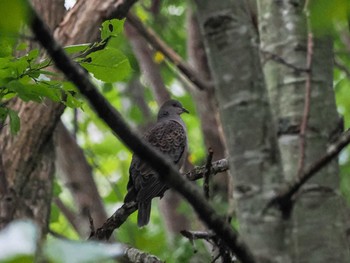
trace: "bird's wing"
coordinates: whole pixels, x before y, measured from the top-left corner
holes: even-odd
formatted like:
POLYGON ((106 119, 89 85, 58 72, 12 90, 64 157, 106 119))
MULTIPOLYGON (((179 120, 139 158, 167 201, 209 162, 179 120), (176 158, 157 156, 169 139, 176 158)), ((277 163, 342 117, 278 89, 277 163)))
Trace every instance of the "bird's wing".
MULTIPOLYGON (((178 164, 185 150, 187 141, 186 138, 186 133, 182 125, 175 121, 167 120, 156 124, 156 125, 145 134, 145 140, 152 146, 161 152, 176 164, 178 164)), ((157 175, 150 166, 134 155, 130 168, 130 174, 132 178, 135 189, 137 193, 136 201, 148 201, 157 196, 162 196, 164 192, 167 188, 165 184, 160 181, 157 175)))

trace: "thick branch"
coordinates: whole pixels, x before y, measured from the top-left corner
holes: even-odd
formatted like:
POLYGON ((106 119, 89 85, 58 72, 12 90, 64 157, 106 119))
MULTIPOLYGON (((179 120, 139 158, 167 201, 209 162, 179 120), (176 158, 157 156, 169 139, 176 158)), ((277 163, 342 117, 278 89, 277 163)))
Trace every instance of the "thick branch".
POLYGON ((147 145, 135 132, 131 131, 120 115, 98 91, 94 84, 90 81, 88 73, 68 57, 60 46, 54 39, 45 25, 31 7, 30 13, 32 17, 30 26, 36 37, 52 58, 56 65, 65 75, 68 79, 74 83, 80 92, 88 101, 91 106, 102 120, 118 135, 121 140, 141 158, 148 163, 156 171, 160 174, 160 179, 176 190, 186 198, 196 211, 201 219, 223 240, 242 262, 255 262, 251 252, 228 223, 221 218, 204 198, 197 187, 193 185, 180 176, 174 165, 157 151, 147 145))
POLYGON ((112 234, 115 229, 120 227, 126 220, 129 216, 130 215, 137 210, 137 203, 135 202, 131 202, 129 203, 125 203, 123 206, 116 210, 116 212, 109 218, 107 220, 102 226, 102 227, 98 228, 95 233, 91 233, 89 239, 100 240, 108 240, 112 234))
POLYGON ((158 258, 155 256, 145 252, 139 250, 135 248, 129 247, 125 249, 123 260, 124 259, 128 260, 128 262, 143 263, 161 263, 164 261, 162 261, 158 258))
MULTIPOLYGON (((224 172, 228 170, 229 170, 228 160, 226 159, 222 159, 211 163, 210 177, 211 176, 215 175, 218 173, 224 172)), ((193 181, 197 180, 198 179, 203 178, 206 171, 206 166, 200 166, 195 168, 189 172, 185 173, 185 175, 184 175, 188 180, 193 181)))
MULTIPOLYGON (((134 201, 130 203, 126 203, 121 207, 117 209, 113 215, 109 218, 107 220, 101 227, 97 229, 95 233, 91 233, 89 239, 102 240, 108 240, 115 229, 119 228, 126 220, 131 214, 137 210, 137 205, 134 201)), ((226 159, 222 159, 211 163, 211 167, 210 171, 209 176, 212 176, 218 173, 227 171, 229 167, 228 168, 228 163, 226 159)), ((198 179, 203 178, 207 170, 207 165, 198 167, 183 175, 190 181, 194 181, 198 179)))
POLYGON ((146 28, 143 24, 138 18, 133 15, 129 14, 127 15, 127 19, 130 24, 137 29, 140 34, 154 47, 154 49, 158 50, 164 54, 187 78, 201 90, 210 90, 210 85, 206 82, 201 79, 196 71, 189 65, 172 49, 164 42, 162 41, 152 29, 146 28))

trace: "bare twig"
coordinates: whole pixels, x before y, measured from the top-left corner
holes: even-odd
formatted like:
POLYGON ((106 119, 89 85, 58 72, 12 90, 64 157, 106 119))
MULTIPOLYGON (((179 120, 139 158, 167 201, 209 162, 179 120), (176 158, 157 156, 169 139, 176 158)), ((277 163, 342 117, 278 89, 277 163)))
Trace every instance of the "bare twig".
POLYGON ((204 239, 208 241, 209 241, 216 236, 215 235, 213 232, 201 231, 193 231, 183 230, 179 232, 182 234, 182 235, 190 240, 199 239, 204 239))
POLYGON ((269 51, 260 49, 260 53, 264 56, 264 61, 261 63, 263 64, 268 60, 273 60, 294 70, 296 71, 294 72, 306 73, 310 70, 307 68, 300 68, 290 63, 280 56, 269 51))
POLYGON ((303 185, 306 182, 319 171, 337 156, 350 142, 350 129, 342 134, 336 142, 328 147, 327 152, 323 156, 308 167, 301 177, 295 178, 294 182, 290 184, 287 188, 282 190, 275 198, 271 200, 265 210, 273 205, 281 206, 282 210, 289 209, 291 204, 291 199, 303 185))
POLYGON ((64 204, 60 198, 57 197, 53 199, 53 200, 55 204, 63 214, 67 220, 72 226, 74 230, 78 233, 79 233, 79 228, 77 220, 77 215, 70 209, 64 204))
POLYGON ((90 232, 91 234, 90 235, 95 233, 95 229, 94 222, 89 209, 88 208, 86 212, 89 220, 90 232))
POLYGON ((190 66, 172 49, 163 41, 162 41, 152 29, 146 28, 143 24, 138 18, 133 15, 129 13, 127 16, 127 19, 130 24, 137 29, 140 34, 152 45, 155 50, 158 50, 164 54, 187 78, 201 90, 210 90, 210 85, 199 77, 199 74, 190 66))
POLYGON ((209 191, 209 182, 211 170, 211 167, 213 155, 213 151, 210 147, 208 150, 208 155, 206 165, 206 171, 204 175, 204 181, 203 186, 204 196, 207 198, 205 199, 209 199, 210 196, 209 191))
POLYGON ((310 111, 311 89, 312 74, 311 70, 313 53, 313 35, 311 31, 308 33, 307 52, 307 59, 306 66, 309 70, 306 74, 305 92, 304 105, 303 115, 301 124, 300 128, 299 151, 299 158, 297 172, 297 178, 302 176, 305 164, 306 139, 305 137, 306 135, 307 127, 309 116, 310 111))
POLYGON ((160 72, 160 68, 158 64, 154 61, 152 55, 153 51, 143 36, 126 20, 124 27, 124 31, 129 40, 134 53, 138 61, 141 71, 144 75, 152 90, 155 98, 158 104, 161 105, 171 97, 169 91, 167 90, 160 72))
POLYGON ((216 236, 214 232, 208 231, 210 232, 204 231, 194 231, 182 230, 180 233, 185 237, 189 239, 189 240, 193 246, 195 245, 194 240, 197 239, 203 239, 213 244, 219 249, 220 253, 214 258, 212 262, 214 262, 220 257, 222 257, 222 262, 226 263, 230 262, 231 263, 235 257, 234 255, 230 253, 230 251, 225 243, 223 243, 221 239, 216 236))
POLYGON ((348 79, 350 79, 350 71, 348 67, 339 59, 336 56, 334 59, 334 64, 339 70, 343 71, 348 79))
MULTIPOLYGON (((226 159, 222 159, 211 163, 210 176, 216 175, 218 173, 224 172, 228 170, 229 170, 228 160, 226 159)), ((206 166, 199 166, 201 167, 196 167, 192 170, 184 174, 184 175, 188 180, 193 181, 203 178, 206 171, 206 166)))
POLYGON ((133 4, 137 2, 137 0, 118 0, 120 1, 115 1, 115 2, 112 7, 107 10, 107 14, 106 15, 107 19, 111 19, 115 18, 117 19, 121 19, 125 18, 126 15, 133 4))

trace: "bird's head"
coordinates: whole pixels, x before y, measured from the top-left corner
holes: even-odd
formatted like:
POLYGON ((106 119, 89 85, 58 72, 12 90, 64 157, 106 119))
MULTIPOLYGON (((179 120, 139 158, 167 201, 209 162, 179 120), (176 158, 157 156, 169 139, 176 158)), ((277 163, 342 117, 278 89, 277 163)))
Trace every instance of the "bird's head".
POLYGON ((175 100, 169 100, 165 102, 161 107, 158 114, 158 119, 169 116, 176 115, 180 115, 185 112, 185 113, 189 113, 189 111, 185 109, 179 101, 175 100))

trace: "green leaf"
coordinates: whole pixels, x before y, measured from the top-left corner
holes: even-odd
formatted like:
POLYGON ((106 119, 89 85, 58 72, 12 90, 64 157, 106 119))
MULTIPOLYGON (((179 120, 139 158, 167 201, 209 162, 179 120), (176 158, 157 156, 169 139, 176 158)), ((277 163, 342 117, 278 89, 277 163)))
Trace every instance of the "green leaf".
POLYGON ((22 42, 18 44, 16 48, 17 51, 23 51, 27 49, 28 47, 28 43, 24 42, 22 42))
POLYGON ((59 220, 60 211, 56 204, 54 203, 52 203, 50 211, 50 223, 58 222, 59 220))
POLYGON ((4 229, 0 233, 0 262, 33 262, 33 258, 35 254, 36 250, 36 245, 39 237, 38 232, 38 227, 31 222, 27 221, 15 221, 10 224, 4 229), (28 259, 28 257, 32 258, 31 261, 21 261, 18 259, 28 259))
POLYGON ((90 46, 90 44, 80 44, 78 45, 72 45, 64 47, 64 49, 67 54, 73 54, 81 52, 83 52, 89 48, 90 46))
POLYGON ((107 82, 115 82, 123 80, 131 73, 131 68, 129 62, 127 58, 123 53, 116 49, 107 47, 105 49, 91 53, 87 58, 86 62, 81 62, 81 65, 94 75, 94 77, 102 81, 107 82))
POLYGON ((52 101, 59 102, 61 101, 61 92, 59 88, 56 88, 58 87, 54 85, 50 85, 50 83, 43 83, 39 82, 35 84, 29 84, 25 85, 26 89, 27 87, 33 95, 36 95, 42 98, 43 97, 45 97, 51 99, 52 101))
POLYGON ((29 101, 30 100, 38 102, 42 101, 44 97, 48 98, 56 102, 61 101, 61 90, 58 85, 54 81, 52 85, 51 82, 40 82, 34 83, 36 84, 31 83, 31 79, 27 76, 25 76, 18 81, 14 80, 9 82, 6 87, 11 91, 16 92, 21 99, 25 101, 29 101))
POLYGON ((71 108, 78 108, 82 107, 83 104, 84 103, 73 96, 68 92, 66 93, 67 95, 67 99, 66 97, 65 105, 71 108))
POLYGON ((20 129, 20 119, 17 112, 13 110, 9 109, 8 108, 8 113, 10 120, 10 129, 12 134, 17 134, 20 129))
POLYGON ((34 49, 30 51, 25 55, 26 60, 29 62, 38 58, 39 52, 39 50, 38 49, 34 49))
POLYGON ((106 21, 102 23, 101 32, 101 39, 104 40, 110 37, 115 37, 122 33, 124 26, 125 19, 121 20, 113 19, 111 20, 106 20, 106 21))
POLYGON ((29 64, 26 56, 24 56, 10 62, 9 64, 9 68, 13 71, 12 75, 16 77, 16 78, 25 73, 29 68, 29 64))
POLYGON ((65 82, 62 83, 62 87, 64 91, 72 91, 77 92, 77 87, 76 89, 75 85, 70 82, 65 81, 65 82))
POLYGON ((51 262, 62 263, 68 262, 73 263, 98 262, 104 260, 111 259, 117 257, 122 256, 124 252, 123 246, 120 244, 110 244, 94 242, 88 241, 89 242, 84 242, 65 240, 58 239, 54 238, 48 240, 44 247, 44 254, 47 259, 51 260, 51 262))
POLYGON ((20 98, 24 101, 28 101, 32 100, 38 102, 42 101, 41 100, 40 96, 36 95, 38 94, 33 94, 33 92, 20 82, 16 80, 9 82, 6 87, 11 91, 16 92, 20 98))
POLYGON ((53 189, 53 195, 54 197, 58 197, 61 192, 62 192, 62 188, 61 187, 56 180, 54 180, 53 189))
MULTIPOLYGON (((15 38, 7 38, 2 36, 2 34, 1 33, 0 40, 0 57, 7 57, 12 55, 13 49, 13 45, 15 44, 16 40, 15 38)), ((5 1, 0 1, 0 3, 3 2, 5 1)))
POLYGON ((8 68, 4 68, 6 69, 0 69, 0 79, 3 79, 4 80, 4 84, 1 80, 0 84, 1 82, 1 85, 3 85, 8 81, 5 81, 12 77, 15 77, 14 74, 11 73, 14 73, 12 69, 8 68))

